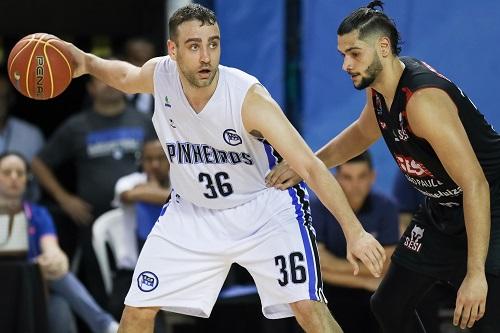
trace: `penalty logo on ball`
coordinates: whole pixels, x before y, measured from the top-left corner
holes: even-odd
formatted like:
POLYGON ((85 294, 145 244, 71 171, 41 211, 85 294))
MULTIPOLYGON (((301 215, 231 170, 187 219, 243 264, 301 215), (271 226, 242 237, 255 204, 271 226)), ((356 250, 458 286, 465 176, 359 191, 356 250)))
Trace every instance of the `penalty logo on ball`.
POLYGON ((150 292, 154 290, 158 286, 159 282, 158 278, 153 272, 147 271, 145 271, 140 274, 139 275, 137 279, 138 287, 141 291, 146 292, 150 292))

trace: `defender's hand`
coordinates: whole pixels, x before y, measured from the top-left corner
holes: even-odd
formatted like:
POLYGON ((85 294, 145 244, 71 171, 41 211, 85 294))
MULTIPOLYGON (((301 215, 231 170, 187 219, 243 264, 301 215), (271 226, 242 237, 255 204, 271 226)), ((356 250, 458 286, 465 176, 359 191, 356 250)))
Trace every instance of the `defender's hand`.
POLYGON ((484 273, 472 274, 467 273, 457 293, 456 306, 454 314, 453 323, 456 327, 460 324, 460 329, 471 328, 474 324, 474 323, 483 317, 486 310, 486 300, 488 288, 486 278, 484 273))
POLYGON ((299 183, 302 179, 298 174, 289 167, 286 161, 282 161, 273 168, 265 178, 266 185, 270 187, 274 187, 281 190, 284 190, 299 183))
POLYGON ((385 250, 375 238, 364 230, 363 229, 360 233, 347 239, 347 260, 350 262, 354 269, 354 275, 357 275, 359 271, 359 265, 356 259, 359 259, 370 271, 374 277, 379 278, 382 274, 384 263, 386 259, 385 250))

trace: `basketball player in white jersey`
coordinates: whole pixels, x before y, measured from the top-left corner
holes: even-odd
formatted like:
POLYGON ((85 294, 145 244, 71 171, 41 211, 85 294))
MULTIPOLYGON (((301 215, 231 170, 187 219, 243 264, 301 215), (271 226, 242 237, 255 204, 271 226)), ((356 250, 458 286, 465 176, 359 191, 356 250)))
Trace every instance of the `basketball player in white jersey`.
POLYGON ((235 262, 248 269, 254 279, 261 298, 263 314, 269 318, 295 317, 306 332, 342 332, 324 304, 319 263, 309 209, 308 195, 302 183, 286 192, 267 187, 264 179, 268 171, 283 157, 303 178, 338 220, 346 236, 348 258, 357 274, 359 260, 368 267, 375 277, 380 275, 385 257, 383 248, 370 234, 366 233, 350 208, 342 191, 323 163, 318 160, 288 121, 277 104, 257 79, 239 70, 219 65, 220 51, 220 33, 214 13, 200 5, 192 4, 178 10, 169 21, 170 37, 167 56, 152 59, 139 68, 125 62, 104 60, 68 44, 75 61, 75 77, 87 73, 126 93, 152 93, 155 98, 154 126, 171 164, 172 198, 165 206, 140 255, 121 321, 120 332, 152 332, 153 318, 159 309, 203 317, 209 316, 231 264, 235 262))

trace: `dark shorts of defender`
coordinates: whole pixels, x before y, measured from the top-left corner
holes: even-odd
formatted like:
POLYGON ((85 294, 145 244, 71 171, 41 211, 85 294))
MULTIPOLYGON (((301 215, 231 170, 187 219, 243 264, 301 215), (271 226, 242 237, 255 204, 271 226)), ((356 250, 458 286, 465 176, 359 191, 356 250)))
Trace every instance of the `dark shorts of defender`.
MULTIPOLYGON (((373 298, 372 303, 373 310, 385 332, 391 333, 418 332, 424 332, 418 328, 418 318, 407 318, 400 323, 396 320, 384 324, 390 317, 394 318, 394 313, 390 316, 385 316, 383 312, 390 312, 392 308, 398 307, 397 311, 413 312, 411 316, 416 317, 414 313, 417 304, 434 284, 439 281, 444 281, 454 286, 458 290, 466 273, 467 255, 467 240, 462 207, 451 208, 431 203, 428 199, 414 216, 412 222, 404 233, 392 258, 393 264, 373 298), (417 323, 409 324, 409 320, 417 323)), ((482 332, 495 333, 500 332, 500 184, 491 187, 491 227, 490 242, 486 267, 488 286, 488 294, 486 308, 486 315, 473 326, 472 332, 482 332)), ((419 304, 420 309, 426 304, 419 304)), ((401 312, 401 317, 406 316, 401 312)))

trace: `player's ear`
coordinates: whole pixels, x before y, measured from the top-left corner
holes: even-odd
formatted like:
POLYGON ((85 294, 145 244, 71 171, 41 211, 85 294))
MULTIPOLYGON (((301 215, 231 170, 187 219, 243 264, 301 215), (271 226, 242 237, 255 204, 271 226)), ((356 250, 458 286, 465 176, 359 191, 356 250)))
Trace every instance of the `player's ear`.
POLYGON ((383 36, 378 39, 378 43, 380 50, 382 56, 385 57, 391 54, 392 52, 391 47, 391 43, 389 38, 385 36, 383 36))
POLYGON ((168 55, 174 60, 176 60, 176 51, 177 51, 175 42, 174 41, 169 39, 167 42, 167 47, 168 55))

